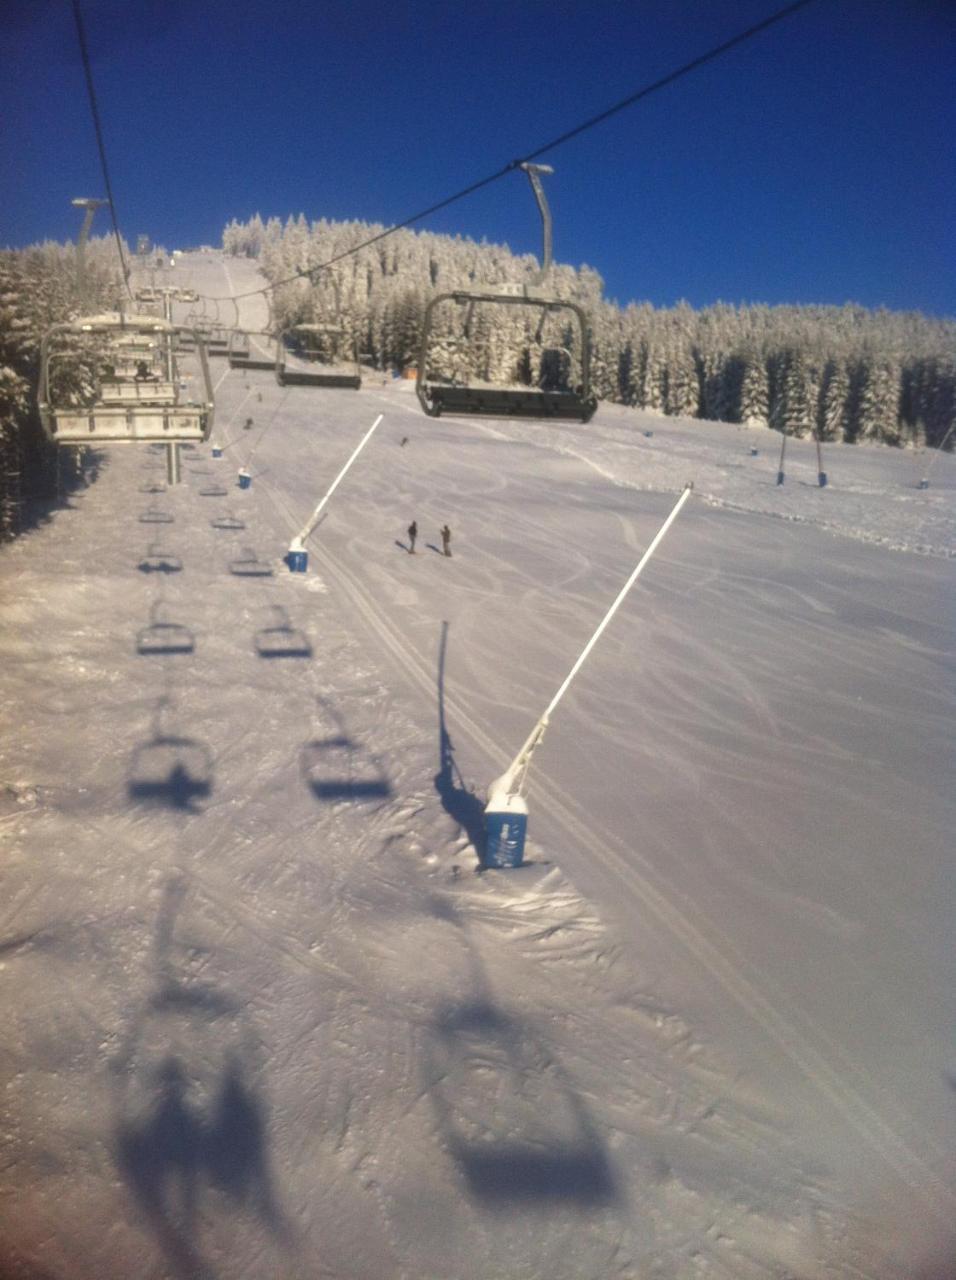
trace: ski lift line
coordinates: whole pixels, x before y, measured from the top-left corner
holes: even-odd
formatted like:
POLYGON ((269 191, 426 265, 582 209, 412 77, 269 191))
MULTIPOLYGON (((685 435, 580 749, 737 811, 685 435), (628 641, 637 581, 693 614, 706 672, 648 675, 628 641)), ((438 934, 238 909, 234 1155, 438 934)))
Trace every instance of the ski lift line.
POLYGON ((766 18, 656 80, 555 138, 522 156, 512 160, 495 172, 470 184, 456 193, 401 221, 323 263, 258 289, 232 296, 237 300, 269 293, 285 285, 325 270, 394 234, 469 196, 569 141, 725 54, 816 1, 812 0, 795 0, 766 18))
MULTIPOLYGON (((251 388, 240 402, 233 414, 229 426, 230 431, 234 428, 239 415, 246 403, 253 393, 251 388)), ((239 437, 232 436, 226 439, 224 443, 220 446, 224 452, 234 444, 239 437)))
POLYGON ((613 617, 650 560, 693 491, 693 483, 688 481, 674 506, 571 669, 510 766, 490 787, 491 798, 521 794, 534 750, 541 741, 548 726, 550 717, 613 617))
POLYGON ((925 478, 928 479, 939 456, 944 450, 946 443, 956 428, 956 422, 954 422, 949 429, 938 446, 934 446, 934 455, 925 471, 925 478))
POLYGON ((81 9, 80 0, 72 0, 72 4, 94 128, 106 193, 126 291, 131 300, 133 296, 129 284, 130 271, 127 264, 120 234, 108 166, 101 122, 95 90, 90 59, 81 9))
POLYGON ((302 549, 306 540, 314 529, 325 505, 353 463, 383 419, 384 414, 379 414, 354 451, 298 535, 293 539, 292 548, 298 550, 302 549))
POLYGON ((259 447, 267 432, 276 419, 288 396, 289 391, 285 390, 279 399, 272 414, 263 427, 249 453, 245 461, 246 468, 250 465, 259 447))

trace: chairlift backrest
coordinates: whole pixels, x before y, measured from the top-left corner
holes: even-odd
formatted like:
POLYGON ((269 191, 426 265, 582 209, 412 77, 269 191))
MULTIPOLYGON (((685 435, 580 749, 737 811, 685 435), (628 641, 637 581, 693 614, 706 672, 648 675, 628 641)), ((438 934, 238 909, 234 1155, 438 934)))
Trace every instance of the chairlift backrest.
POLYGON ((157 441, 201 441, 207 439, 213 423, 213 392, 206 354, 200 343, 198 354, 203 381, 204 399, 199 402, 181 402, 178 385, 167 377, 155 377, 151 360, 166 352, 169 370, 174 368, 172 353, 185 330, 158 317, 118 312, 87 316, 53 326, 42 338, 39 396, 40 421, 47 437, 57 444, 157 441), (68 351, 57 351, 55 345, 69 337, 93 339, 99 346, 97 380, 91 402, 77 403, 75 395, 65 398, 54 387, 51 371, 58 358, 78 358, 68 351), (123 381, 127 373, 116 374, 117 364, 126 369, 133 364, 132 381, 123 381))
MULTIPOLYGON (((426 307, 416 378, 416 393, 424 411, 431 416, 440 416, 444 413, 469 416, 557 418, 588 422, 596 410, 598 402, 590 387, 590 333, 585 313, 579 305, 570 301, 522 295, 457 291, 438 295, 426 307), (475 382, 453 385, 430 376, 430 356, 436 309, 446 302, 480 305, 491 304, 543 309, 554 312, 565 311, 571 316, 578 340, 580 381, 576 387, 566 386, 567 377, 556 378, 554 359, 549 362, 542 358, 542 385, 536 387, 483 385, 475 382)), ((569 375, 572 362, 568 352, 567 369, 569 375)), ((553 347, 544 351, 567 350, 553 347)))
POLYGON ((596 411, 597 400, 590 387, 590 331, 586 315, 579 304, 553 296, 544 286, 552 264, 552 220, 539 175, 554 172, 550 167, 526 162, 521 165, 529 180, 542 218, 543 236, 542 266, 528 284, 509 282, 472 290, 458 290, 437 294, 426 307, 416 375, 416 392, 423 410, 431 416, 450 414, 577 419, 587 423, 596 411), (576 331, 580 378, 577 387, 569 386, 573 361, 569 353, 566 367, 561 359, 542 353, 539 386, 489 386, 473 381, 468 385, 430 377, 430 361, 437 308, 448 301, 467 308, 464 324, 464 340, 473 341, 473 322, 477 308, 486 304, 518 306, 537 310, 540 314, 534 341, 541 344, 546 316, 562 311, 570 314, 576 331))

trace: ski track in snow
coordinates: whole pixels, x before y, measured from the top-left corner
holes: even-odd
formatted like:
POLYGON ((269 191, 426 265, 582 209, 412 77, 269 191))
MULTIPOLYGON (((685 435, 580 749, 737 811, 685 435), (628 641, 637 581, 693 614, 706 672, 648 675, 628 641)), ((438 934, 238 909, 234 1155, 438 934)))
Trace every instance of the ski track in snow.
MULTIPOLYGON (((791 442, 787 486, 776 489, 772 434, 603 408, 589 426, 424 419, 405 386, 368 385, 361 393, 280 390, 268 373, 215 370, 221 461, 185 451, 182 486, 166 490, 161 453, 107 447, 96 483, 0 556, 4 606, 0 704, 13 733, 0 748, 2 1094, 0 1233, 0 1272, 49 1277, 421 1277, 661 1280, 931 1276, 954 1239, 952 1060, 946 1028, 953 704, 952 584, 954 459, 937 458, 930 490, 916 491, 912 461, 895 450, 827 447, 830 488, 818 491, 808 442, 791 442), (532 770, 529 865, 514 873, 474 874, 480 788, 507 763, 687 478, 697 493, 557 716, 532 770), (387 419, 311 536, 309 574, 289 576, 281 552, 380 408, 387 419), (413 514, 423 530, 414 559, 395 547, 413 514), (428 548, 443 520, 455 533, 450 562, 428 548), (234 468, 251 460, 252 490, 234 488, 234 468)), ((256 287, 255 266, 210 255, 182 259, 176 279, 209 294, 256 287)), ((265 303, 241 300, 241 324, 265 328, 265 303)))

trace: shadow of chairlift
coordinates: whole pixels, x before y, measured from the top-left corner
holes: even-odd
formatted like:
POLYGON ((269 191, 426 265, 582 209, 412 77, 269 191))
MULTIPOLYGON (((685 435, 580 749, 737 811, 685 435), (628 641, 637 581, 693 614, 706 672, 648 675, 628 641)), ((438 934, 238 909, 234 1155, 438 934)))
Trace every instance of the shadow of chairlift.
POLYGON ((246 528, 245 522, 233 515, 227 513, 216 518, 210 521, 210 525, 213 529, 228 531, 240 531, 246 528))
POLYGON ((267 659, 290 658, 311 658, 313 654, 312 646, 303 632, 293 627, 289 621, 286 610, 282 606, 274 605, 272 609, 274 614, 279 620, 275 625, 260 629, 255 636, 255 646, 258 657, 267 659))
POLYGON ((136 634, 136 652, 142 656, 154 656, 183 655, 192 653, 195 648, 195 638, 193 632, 182 624, 162 620, 160 616, 163 606, 158 600, 151 609, 150 623, 136 634))
POLYGON ((308 742, 302 750, 301 765, 303 777, 315 797, 323 801, 347 800, 354 801, 382 800, 391 797, 392 789, 379 761, 375 757, 367 755, 360 746, 345 734, 339 734, 308 742))
POLYGON ((437 1082, 430 1091, 440 1129, 474 1199, 495 1206, 563 1202, 589 1206, 613 1203, 618 1195, 611 1163, 583 1102, 547 1050, 523 1027, 480 997, 472 1002, 449 1006, 439 1012, 428 1051, 428 1076, 437 1082))
POLYGON ((213 484, 199 489, 199 496, 206 497, 222 497, 227 496, 228 490, 219 484, 213 484))
POLYGON ((163 697, 157 707, 151 738, 137 746, 132 757, 127 792, 130 800, 192 812, 197 811, 196 801, 208 797, 212 791, 213 759, 209 748, 198 740, 163 731, 162 719, 169 702, 163 697))
POLYGON ((167 484, 156 481, 149 484, 145 484, 139 488, 139 492, 145 494, 153 495, 167 493, 167 484))
POLYGON ((270 564, 259 560, 251 548, 244 548, 241 556, 229 562, 228 570, 234 576, 253 578, 273 577, 274 570, 270 564))
POLYGON ((209 749, 195 739, 176 735, 160 734, 135 749, 128 788, 129 799, 194 812, 196 800, 208 797, 211 792, 212 757, 209 749))
POLYGON ((149 524, 170 524, 174 523, 174 517, 170 514, 152 506, 141 512, 138 518, 140 523, 149 524))
POLYGON ((139 563, 137 567, 140 572, 148 574, 155 572, 167 574, 182 572, 183 566, 181 558, 159 548, 157 544, 151 543, 148 548, 143 558, 139 563))

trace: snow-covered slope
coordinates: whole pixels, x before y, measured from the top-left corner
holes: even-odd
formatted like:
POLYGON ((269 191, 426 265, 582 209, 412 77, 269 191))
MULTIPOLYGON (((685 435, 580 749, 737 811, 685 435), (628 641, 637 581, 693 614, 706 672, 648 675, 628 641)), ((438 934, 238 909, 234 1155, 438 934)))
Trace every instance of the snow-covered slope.
MULTIPOLYGON (((940 456, 923 491, 911 456, 881 449, 829 449, 830 487, 818 490, 810 444, 793 442, 784 488, 776 488, 776 435, 604 409, 589 426, 425 419, 406 388, 369 379, 361 392, 279 389, 270 375, 216 367, 222 461, 205 447, 184 453, 184 484, 165 492, 161 453, 105 448, 97 480, 46 525, 3 552, 0 967, 3 1093, 0 1276, 106 1277, 617 1278, 941 1277, 952 1248, 955 1059, 952 1052, 953 459, 940 456), (517 872, 475 874, 482 790, 516 750, 688 478, 697 485, 691 502, 556 716, 531 771, 530 864, 517 872), (377 413, 387 416, 310 539, 311 572, 289 576, 279 557, 377 413), (412 517, 422 531, 414 558, 400 546, 412 517), (451 560, 435 552, 446 520, 453 531, 451 560), (248 492, 234 484, 243 463, 255 474, 248 492)), ((198 256, 181 260, 176 281, 212 293, 256 287, 251 264, 198 256)), ((261 329, 265 308, 244 300, 241 323, 261 329)))

